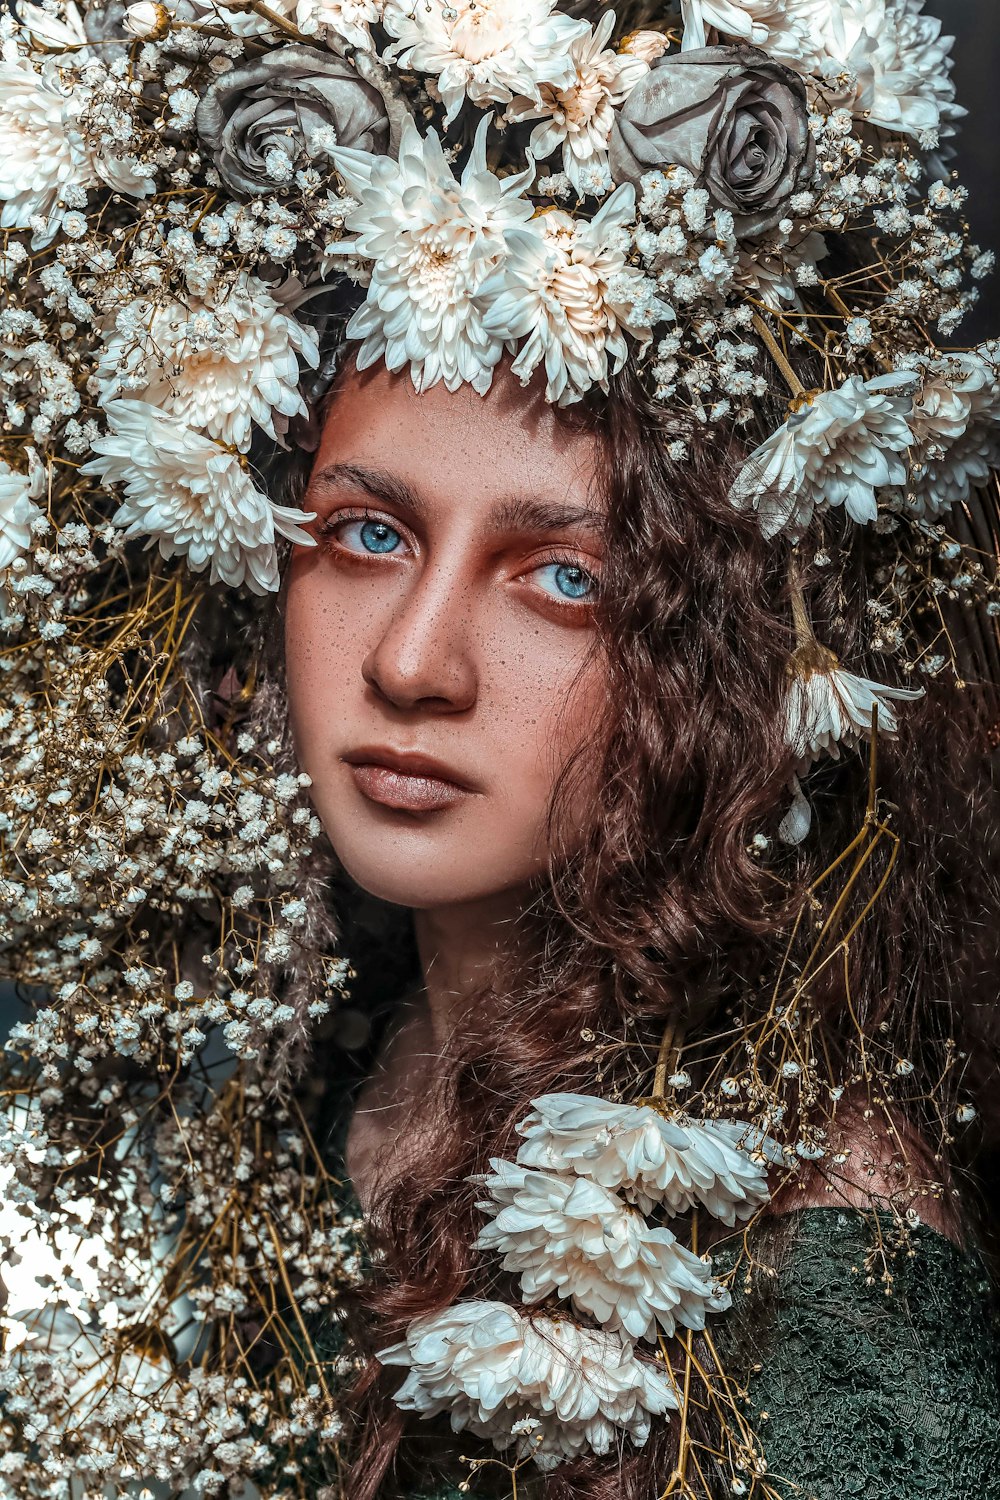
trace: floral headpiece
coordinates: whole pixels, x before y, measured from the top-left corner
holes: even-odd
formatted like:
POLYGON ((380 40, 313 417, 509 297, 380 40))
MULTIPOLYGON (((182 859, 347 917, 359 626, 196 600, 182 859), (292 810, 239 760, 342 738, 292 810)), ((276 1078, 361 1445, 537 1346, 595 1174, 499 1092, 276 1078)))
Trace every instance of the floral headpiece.
MULTIPOLYGON (((314 443, 313 414, 346 349, 430 385, 487 390, 501 357, 558 404, 598 399, 629 361, 660 408, 675 464, 702 433, 746 439, 730 497, 788 557, 797 644, 788 666, 787 737, 798 771, 897 725, 895 708, 938 672, 969 680, 998 672, 995 467, 1000 461, 1000 346, 948 347, 993 260, 971 243, 948 153, 957 121, 947 42, 916 0, 623 0, 617 10, 544 0, 18 0, 0 24, 0 959, 35 999, 10 1039, 2 1077, 16 1108, 0 1138, 6 1204, 61 1260, 74 1294, 59 1310, 62 1360, 27 1339, 3 1371, 6 1486, 43 1494, 61 1479, 149 1478, 210 1493, 251 1478, 264 1495, 317 1493, 305 1459, 287 1460, 303 1431, 336 1460, 341 1421, 317 1360, 296 1362, 302 1327, 285 1325, 273 1294, 277 1274, 309 1313, 328 1311, 358 1266, 350 1225, 332 1203, 293 1083, 313 1026, 348 977, 328 927, 316 820, 288 749, 285 705, 245 658, 254 599, 278 589, 280 555, 309 519, 261 478, 264 451, 314 443), (898 658, 900 687, 851 674, 814 636, 799 578, 850 551, 860 528, 873 540, 868 580, 872 648, 898 658), (266 1326, 282 1346, 270 1384, 240 1363, 266 1326), (965 605, 972 656, 952 623, 965 605)), ((461 1304, 382 1355, 408 1369, 399 1398, 541 1463, 645 1438, 651 1419, 677 1404, 666 1363, 649 1362, 641 1347, 725 1304, 709 1265, 663 1222, 697 1206, 731 1224, 766 1200, 769 1139, 785 1108, 762 1087, 746 1099, 754 1127, 637 1104, 548 1096, 524 1124, 524 1145, 484 1181, 482 1249, 501 1253, 524 1301, 567 1304, 533 1319, 504 1304, 461 1304), (626 1291, 610 1251, 568 1259, 555 1243, 597 1245, 606 1230, 634 1272, 626 1291)), ((782 837, 804 839, 811 811, 796 777, 782 837)), ((789 1081, 807 1066, 789 1027, 778 1067, 789 1081)), ((794 1151, 810 1159, 826 1148, 805 1132, 794 1151)))
MULTIPOLYGON (((276 9, 260 0, 140 0, 128 8, 26 3, 5 24, 0 83, 0 194, 11 302, 4 319, 8 430, 28 428, 36 448, 119 490, 112 525, 223 583, 275 590, 281 541, 309 542, 300 513, 266 496, 248 461, 255 439, 310 441, 303 422, 343 348, 356 346, 356 363, 408 370, 418 391, 440 382, 485 392, 505 352, 522 381, 543 370, 548 400, 567 405, 601 389, 631 359, 677 433, 670 452, 681 462, 691 436, 716 425, 751 430, 759 399, 785 386, 789 418, 752 453, 732 489, 733 506, 756 510, 763 533, 798 541, 826 513, 882 532, 904 523, 923 546, 948 545, 941 520, 985 481, 1000 455, 1000 350, 941 350, 932 338, 954 333, 993 257, 969 244, 959 189, 945 166, 956 119, 947 42, 916 0, 687 0, 627 34, 610 9, 595 23, 540 0, 288 0, 276 9)), ((802 609, 789 698, 789 734, 801 771, 840 743, 896 728, 891 701, 920 695, 850 675, 816 641, 802 609)), ((39 456, 11 441, 0 524, 7 567, 25 549, 38 508, 39 456)), ((938 586, 994 605, 982 561, 964 559, 938 586)), ((796 842, 809 828, 799 781, 782 836, 796 842)), ((908 668, 935 671, 947 656, 909 641, 908 668)))

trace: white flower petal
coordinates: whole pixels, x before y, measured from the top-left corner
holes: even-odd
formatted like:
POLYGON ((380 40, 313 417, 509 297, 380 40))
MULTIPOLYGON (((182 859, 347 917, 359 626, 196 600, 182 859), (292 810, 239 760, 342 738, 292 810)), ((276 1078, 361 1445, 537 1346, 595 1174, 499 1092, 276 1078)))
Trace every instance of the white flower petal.
POLYGON ((130 536, 148 537, 147 546, 158 545, 161 557, 184 556, 195 572, 210 567, 210 581, 245 587, 260 594, 277 590, 279 583, 275 534, 305 545, 314 545, 312 537, 298 526, 312 516, 274 504, 256 487, 238 456, 149 403, 124 399, 111 402, 106 411, 110 432, 92 443, 96 456, 80 470, 123 487, 125 497, 112 521, 130 536))
POLYGON ((899 483, 905 475, 904 455, 914 437, 908 424, 916 378, 912 372, 900 371, 866 381, 860 376, 851 376, 836 390, 819 392, 803 399, 784 424, 749 457, 730 490, 730 500, 738 510, 749 506, 756 510, 765 537, 787 528, 793 538, 803 532, 815 510, 841 504, 860 525, 875 520, 877 513, 876 489, 899 483))
POLYGON ((383 1363, 407 1368, 407 1377, 394 1398, 401 1408, 429 1418, 448 1410, 454 1432, 466 1430, 491 1441, 499 1452, 513 1446, 520 1457, 530 1453, 539 1469, 548 1470, 585 1452, 605 1453, 624 1434, 639 1448, 647 1441, 653 1418, 677 1409, 678 1399, 669 1373, 662 1365, 640 1358, 617 1334, 581 1327, 566 1318, 526 1317, 502 1303, 469 1301, 412 1322, 403 1341, 378 1353, 383 1363))

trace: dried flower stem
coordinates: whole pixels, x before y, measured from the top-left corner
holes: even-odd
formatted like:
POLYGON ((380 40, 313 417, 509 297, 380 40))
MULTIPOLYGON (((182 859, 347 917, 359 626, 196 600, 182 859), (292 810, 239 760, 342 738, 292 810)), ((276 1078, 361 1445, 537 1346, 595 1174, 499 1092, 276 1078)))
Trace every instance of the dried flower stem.
POLYGON ((767 348, 785 380, 792 397, 800 397, 806 394, 806 389, 796 375, 783 349, 762 316, 755 312, 753 316, 753 327, 767 348))

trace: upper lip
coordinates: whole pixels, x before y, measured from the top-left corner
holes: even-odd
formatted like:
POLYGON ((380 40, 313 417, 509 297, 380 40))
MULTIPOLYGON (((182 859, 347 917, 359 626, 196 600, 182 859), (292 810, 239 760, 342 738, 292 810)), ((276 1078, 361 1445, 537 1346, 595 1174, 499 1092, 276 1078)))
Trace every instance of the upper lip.
POLYGON ((379 747, 367 746, 344 754, 342 758, 346 763, 353 765, 372 764, 382 766, 405 775, 427 778, 449 783, 468 791, 478 790, 475 784, 460 775, 443 762, 422 753, 398 750, 390 747, 379 747))

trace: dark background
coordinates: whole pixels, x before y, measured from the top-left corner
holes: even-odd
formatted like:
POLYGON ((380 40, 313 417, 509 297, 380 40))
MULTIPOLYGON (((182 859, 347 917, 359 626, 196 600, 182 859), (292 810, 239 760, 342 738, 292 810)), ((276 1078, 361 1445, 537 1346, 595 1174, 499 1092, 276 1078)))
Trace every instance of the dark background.
MULTIPOLYGON (((968 117, 961 122, 955 167, 970 192, 968 211, 976 241, 984 248, 1000 252, 1000 0, 928 0, 924 8, 941 19, 946 33, 956 36, 953 52, 958 101, 968 109, 968 117)), ((964 324, 955 342, 1000 336, 1000 270, 980 285, 981 303, 964 324)))

